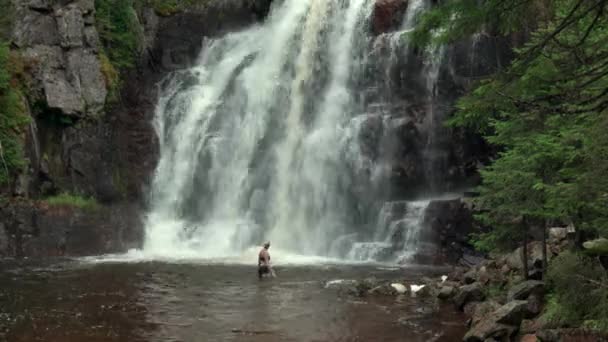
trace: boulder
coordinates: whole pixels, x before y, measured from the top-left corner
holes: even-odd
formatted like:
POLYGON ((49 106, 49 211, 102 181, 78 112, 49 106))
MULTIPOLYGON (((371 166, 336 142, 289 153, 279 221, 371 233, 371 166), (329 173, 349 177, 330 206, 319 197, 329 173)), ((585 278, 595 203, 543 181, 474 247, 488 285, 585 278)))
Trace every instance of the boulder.
POLYGON ((608 255, 608 239, 604 238, 583 242, 583 248, 584 246, 586 252, 595 255, 608 255))
POLYGON ((491 341, 511 341, 511 337, 517 329, 516 327, 504 324, 498 323, 490 319, 484 319, 473 326, 466 334, 463 339, 464 342, 482 342, 490 340, 491 341))
POLYGON ((444 300, 449 298, 453 296, 455 292, 455 288, 451 286, 442 286, 440 289, 438 294, 437 297, 444 300))
POLYGON ((554 228, 549 228, 549 239, 555 241, 561 241, 566 239, 567 237, 568 232, 567 228, 563 227, 552 227, 554 228))
POLYGON ((562 341, 560 331, 556 329, 541 329, 543 330, 539 330, 536 334, 539 339, 543 342, 558 342, 562 341))
POLYGON ((454 298, 454 302, 459 309, 463 309, 464 305, 470 302, 481 301, 485 299, 485 295, 482 288, 481 284, 477 283, 473 283, 473 284, 461 286, 458 290, 457 294, 454 298))
POLYGON ((523 334, 533 334, 543 329, 546 325, 546 324, 545 320, 541 317, 532 320, 528 319, 526 319, 522 320, 519 331, 523 334))
POLYGON ((528 278, 529 280, 533 280, 542 281, 544 276, 542 269, 537 268, 530 270, 528 273, 528 278))
POLYGON ((495 280, 500 280, 497 276, 499 275, 494 273, 494 277, 491 275, 486 266, 482 266, 477 273, 477 281, 478 281, 484 285, 485 285, 489 282, 491 278, 496 278, 495 280))
POLYGON ((536 335, 532 334, 526 334, 525 336, 524 334, 520 340, 520 342, 535 342, 539 341, 538 337, 536 335))
POLYGON ((527 309, 530 314, 535 316, 541 313, 543 304, 543 296, 539 294, 533 293, 527 298, 528 305, 527 309))
MULTIPOLYGON (((531 269, 535 267, 539 268, 542 267, 542 243, 538 241, 533 241, 528 244, 528 267, 531 269)), ((523 269, 522 254, 523 256, 523 247, 519 247, 514 251, 508 255, 507 254, 506 261, 507 265, 512 269, 519 270, 523 269)), ((550 252, 548 247, 547 256, 549 262, 553 256, 550 252)))
POLYGON ((474 268, 464 274, 464 280, 465 284, 470 284, 474 283, 477 279, 477 273, 475 269, 474 268))
POLYGON ((522 320, 528 316, 530 316, 528 309, 528 302, 524 300, 514 300, 504 305, 497 310, 490 314, 491 318, 497 322, 505 324, 519 326, 522 320))
POLYGON ((516 285, 509 289, 507 297, 508 301, 517 300, 525 300, 532 294, 536 294, 540 296, 544 295, 544 289, 545 283, 541 281, 532 280, 528 280, 516 285))
POLYGON ((473 302, 465 305, 464 312, 470 317, 471 321, 471 325, 476 324, 493 312, 499 309, 501 306, 498 302, 491 300, 480 302, 473 302))

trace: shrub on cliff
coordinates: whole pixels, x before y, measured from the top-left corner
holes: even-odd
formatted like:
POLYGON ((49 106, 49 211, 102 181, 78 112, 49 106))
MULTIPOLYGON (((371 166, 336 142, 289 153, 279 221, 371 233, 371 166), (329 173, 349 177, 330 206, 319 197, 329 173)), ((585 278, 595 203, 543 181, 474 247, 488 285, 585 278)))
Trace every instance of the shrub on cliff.
POLYGON ((54 206, 62 206, 73 207, 82 209, 93 210, 99 208, 99 205, 95 199, 67 193, 63 193, 49 198, 44 201, 49 205, 54 206))
POLYGON ((25 107, 22 95, 19 88, 19 83, 15 76, 18 71, 13 69, 19 63, 16 63, 16 57, 12 55, 7 43, 0 41, 0 185, 5 186, 9 183, 13 175, 25 165, 22 148, 22 137, 23 129, 29 121, 29 117, 25 113, 25 107))
POLYGON ((96 25, 104 48, 100 55, 102 71, 111 100, 116 98, 121 82, 121 74, 134 67, 140 50, 140 46, 141 28, 134 8, 134 4, 133 0, 95 0, 96 16, 96 25))

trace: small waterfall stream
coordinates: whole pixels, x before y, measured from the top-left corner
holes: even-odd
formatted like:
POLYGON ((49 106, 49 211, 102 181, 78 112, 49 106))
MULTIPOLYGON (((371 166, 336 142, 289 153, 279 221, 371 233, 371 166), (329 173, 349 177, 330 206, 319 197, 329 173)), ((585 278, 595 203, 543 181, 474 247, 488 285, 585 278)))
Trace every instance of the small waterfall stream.
POLYGON ((388 195, 400 149, 409 148, 415 152, 420 175, 418 183, 433 187, 442 174, 433 172, 441 151, 434 142, 434 134, 441 118, 434 106, 443 50, 425 52, 415 77, 423 79, 422 106, 417 123, 402 114, 413 106, 395 100, 395 86, 391 81, 391 73, 398 63, 410 63, 411 53, 406 34, 414 27, 417 16, 430 6, 429 0, 410 0, 400 30, 375 37, 368 31, 375 0, 326 1, 322 0, 277 1, 265 22, 245 30, 207 41, 195 67, 169 75, 161 84, 162 95, 157 106, 155 124, 161 148, 151 194, 151 208, 147 216, 144 252, 156 256, 181 256, 211 258, 238 255, 248 248, 269 239, 280 249, 296 254, 323 256, 356 260, 406 260, 416 253, 422 219, 429 200, 393 201, 388 195), (417 147, 398 142, 396 137, 409 137, 403 131, 414 124, 423 132, 426 142, 417 147), (369 77, 369 69, 383 70, 384 77, 369 77))

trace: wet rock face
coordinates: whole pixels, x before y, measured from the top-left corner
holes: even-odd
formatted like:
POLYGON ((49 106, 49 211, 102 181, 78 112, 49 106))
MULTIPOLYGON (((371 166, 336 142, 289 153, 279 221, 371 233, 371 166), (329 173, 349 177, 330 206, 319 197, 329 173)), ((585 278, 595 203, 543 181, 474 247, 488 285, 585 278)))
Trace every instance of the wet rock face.
POLYGON ((134 213, 139 209, 127 204, 110 207, 100 207, 96 209, 84 209, 65 207, 51 207, 43 203, 27 202, 11 204, 0 209, 3 216, 4 229, 0 234, 0 256, 9 257, 29 256, 34 257, 61 256, 82 256, 118 252, 138 247, 141 240, 141 224, 134 213))
POLYGON ((99 38, 94 27, 94 0, 84 0, 68 2, 64 5, 53 1, 41 1, 18 2, 16 14, 20 19, 15 21, 12 37, 12 43, 22 51, 23 57, 32 67, 34 95, 36 99, 43 102, 49 109, 58 111, 64 115, 78 117, 98 115, 103 109, 107 95, 107 91, 99 59, 99 38))
POLYGON ((123 251, 142 239, 142 234, 139 212, 158 157, 157 138, 151 122, 158 97, 157 84, 168 72, 189 67, 195 61, 203 46, 204 37, 209 37, 249 25, 265 16, 270 8, 271 0, 213 0, 168 17, 160 17, 149 8, 138 14, 142 30, 142 53, 136 67, 123 77, 128 80, 121 91, 120 101, 106 108, 107 91, 99 57, 101 43, 95 24, 95 0, 14 0, 16 15, 11 37, 12 47, 20 52, 32 75, 31 90, 32 125, 27 135, 28 173, 20 176, 19 188, 13 192, 22 197, 41 198, 63 192, 75 193, 95 198, 103 205, 101 210, 95 213, 72 208, 58 210, 37 205, 8 209, 8 214, 0 216, 0 255, 12 256, 23 255, 57 255, 56 246, 63 245, 65 255, 81 255, 123 251), (27 217, 35 217, 37 221, 33 222, 27 217))
POLYGON ((228 32, 240 29, 264 18, 270 10, 272 0, 210 0, 201 5, 195 5, 186 11, 166 17, 159 16, 150 8, 145 9, 141 14, 145 37, 144 41, 147 53, 146 57, 151 64, 152 72, 166 72, 186 68, 193 65, 200 52, 206 37, 218 36, 228 32))
POLYGON ((372 21, 372 32, 377 35, 391 31, 399 27, 403 20, 404 14, 408 6, 408 0, 377 0, 374 6, 372 21))
POLYGON ((473 218, 472 213, 462 199, 455 199, 453 200, 443 200, 431 201, 424 214, 423 226, 425 227, 425 240, 435 243, 439 246, 439 251, 443 260, 449 263, 457 263, 464 256, 474 252, 468 241, 469 235, 472 231, 473 218))

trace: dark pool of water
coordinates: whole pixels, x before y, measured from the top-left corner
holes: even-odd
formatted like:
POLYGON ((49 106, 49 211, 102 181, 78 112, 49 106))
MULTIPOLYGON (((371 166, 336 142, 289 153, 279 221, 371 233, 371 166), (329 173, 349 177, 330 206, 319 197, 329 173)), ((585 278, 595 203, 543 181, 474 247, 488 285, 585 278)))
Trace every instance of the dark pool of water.
POLYGON ((372 276, 381 279, 415 280, 423 276, 439 276, 439 270, 416 268, 389 270, 371 266, 334 265, 316 266, 289 266, 277 267, 278 279, 259 281, 255 275, 255 268, 250 266, 226 265, 175 264, 154 262, 89 264, 76 261, 57 261, 43 265, 38 262, 0 262, 0 340, 16 341, 290 341, 460 341, 465 332, 464 317, 449 305, 442 306, 433 300, 407 297, 357 298, 324 288, 325 281, 336 279, 359 279, 372 276))

